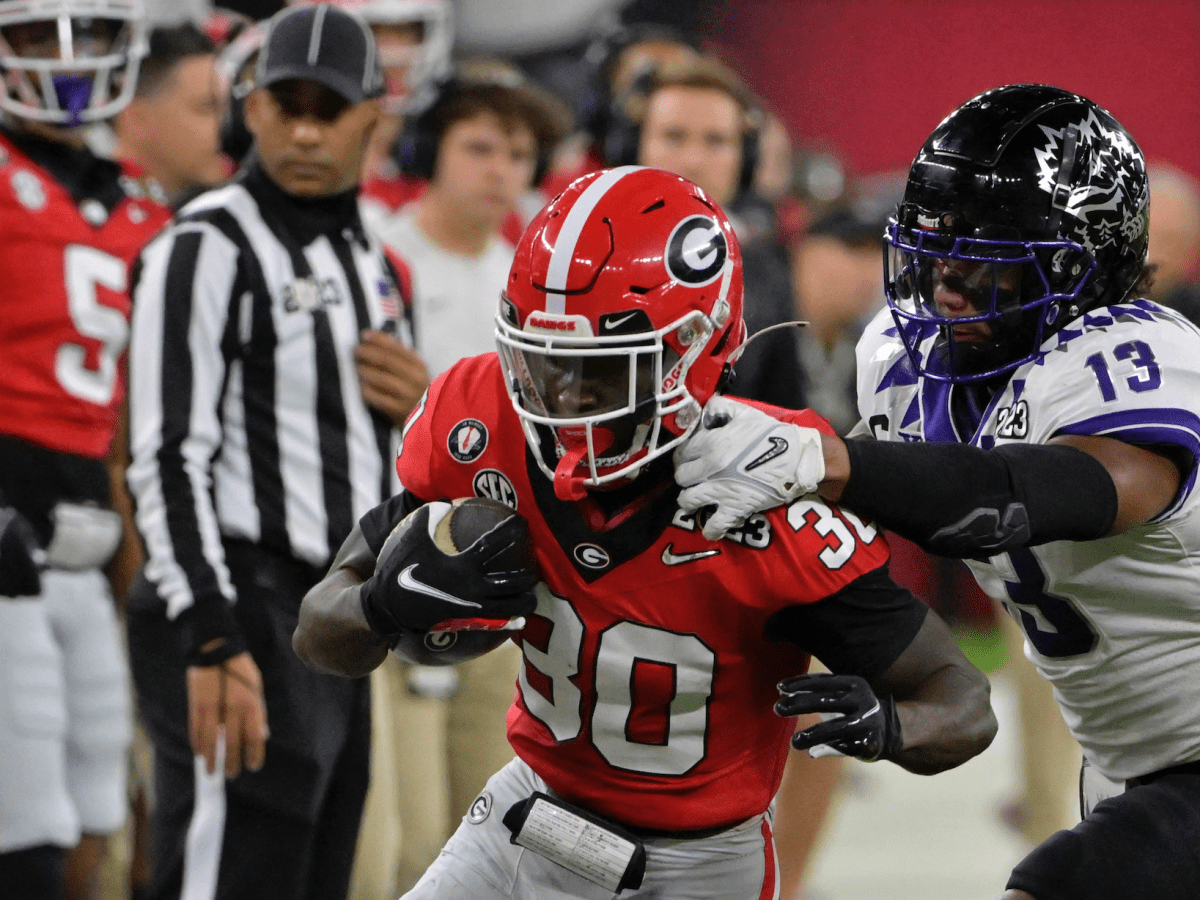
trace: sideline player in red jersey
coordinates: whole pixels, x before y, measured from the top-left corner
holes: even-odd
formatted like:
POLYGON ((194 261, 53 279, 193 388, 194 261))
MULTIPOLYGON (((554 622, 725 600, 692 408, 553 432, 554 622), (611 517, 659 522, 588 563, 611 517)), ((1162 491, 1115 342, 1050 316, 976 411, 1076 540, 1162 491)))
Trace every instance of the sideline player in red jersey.
POLYGON ((133 96, 139 59, 145 54, 145 24, 139 4, 127 0, 47 0, 38 4, 0 1, 0 63, 5 85, 0 98, 0 267, 5 274, 0 331, 5 373, 0 382, 0 493, 31 522, 47 550, 38 599, 0 600, 0 695, 15 701, 0 703, 0 883, 4 897, 60 897, 66 848, 75 847, 83 882, 90 880, 106 837, 124 822, 126 755, 131 729, 126 673, 109 585, 102 572, 123 538, 121 517, 111 510, 108 457, 123 396, 123 355, 127 338, 129 267, 134 256, 170 215, 150 181, 90 152, 84 141, 87 126, 113 117, 133 96))
MULTIPOLYGON (((724 215, 695 184, 660 170, 626 166, 581 177, 534 219, 517 250, 497 319, 498 353, 466 359, 439 378, 407 423, 397 469, 405 491, 362 518, 323 581, 306 596, 293 642, 302 659, 322 670, 357 676, 379 664, 400 636, 461 615, 465 606, 500 627, 518 628, 525 661, 507 723, 517 758, 491 778, 438 859, 406 898, 435 898, 707 897, 738 900, 778 896, 770 811, 798 713, 820 711, 839 714, 794 736, 793 747, 893 761, 914 772, 931 773, 958 765, 987 747, 996 730, 985 677, 960 654, 944 622, 886 576, 886 541, 870 524, 810 496, 757 517, 720 542, 705 539, 695 518, 677 507, 670 452, 693 430, 744 338, 740 249, 724 215), (528 522, 538 568, 489 579, 467 564, 512 541, 518 518, 502 523, 457 557, 441 553, 430 537, 448 499, 474 494, 502 500, 528 522), (411 523, 376 561, 393 527, 415 509, 411 523), (805 676, 810 653, 835 673, 805 676)), ((769 471, 782 449, 766 441, 741 460, 745 469, 769 471)))

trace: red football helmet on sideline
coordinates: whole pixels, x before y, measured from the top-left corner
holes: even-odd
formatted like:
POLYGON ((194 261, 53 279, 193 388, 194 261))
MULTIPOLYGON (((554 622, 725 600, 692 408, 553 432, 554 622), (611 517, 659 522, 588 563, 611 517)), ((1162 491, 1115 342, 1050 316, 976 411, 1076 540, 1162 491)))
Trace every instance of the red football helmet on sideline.
POLYGON ((140 63, 148 51, 148 28, 145 10, 140 0, 0 0, 0 74, 5 86, 0 92, 0 108, 16 117, 70 127, 110 119, 129 103, 134 93, 140 63))
POLYGON ((590 173, 576 180, 533 219, 517 248, 497 319, 497 341, 509 394, 540 467, 552 480, 561 499, 580 499, 589 489, 629 478, 680 443, 698 423, 702 407, 717 390, 731 353, 744 341, 742 264, 739 246, 725 214, 700 188, 682 177, 655 169, 631 166, 590 173))

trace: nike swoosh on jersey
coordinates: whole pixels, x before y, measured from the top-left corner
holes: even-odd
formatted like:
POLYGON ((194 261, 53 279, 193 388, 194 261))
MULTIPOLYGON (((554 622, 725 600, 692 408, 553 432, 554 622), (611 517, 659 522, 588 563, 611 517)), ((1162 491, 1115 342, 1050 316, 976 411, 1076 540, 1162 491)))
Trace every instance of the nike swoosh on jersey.
POLYGON ((712 549, 687 553, 677 554, 673 552, 673 544, 669 543, 664 549, 662 555, 662 562, 667 565, 678 565, 717 555, 721 553, 720 549, 712 549))
POLYGON ((789 445, 786 439, 776 436, 769 437, 772 447, 746 465, 744 471, 750 471, 781 455, 787 451, 789 445))
POLYGON ((482 608, 481 604, 454 596, 417 580, 411 573, 418 565, 414 564, 403 569, 398 577, 398 583, 403 588, 461 606, 478 609, 482 608))

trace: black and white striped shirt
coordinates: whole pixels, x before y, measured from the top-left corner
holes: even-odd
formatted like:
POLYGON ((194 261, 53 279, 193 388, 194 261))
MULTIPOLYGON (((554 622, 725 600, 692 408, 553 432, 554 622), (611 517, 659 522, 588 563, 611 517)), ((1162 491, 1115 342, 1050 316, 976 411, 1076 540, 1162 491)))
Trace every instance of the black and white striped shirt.
POLYGON ((189 609, 209 622, 209 637, 235 594, 224 559, 222 538, 244 539, 312 566, 325 566, 360 517, 394 492, 396 430, 363 400, 352 353, 362 330, 397 322, 409 347, 411 337, 396 271, 378 243, 361 229, 353 194, 309 205, 285 194, 254 167, 234 183, 199 196, 143 251, 135 290, 130 359, 130 433, 132 461, 127 478, 137 506, 137 523, 149 553, 145 576, 156 585, 172 619, 189 609))

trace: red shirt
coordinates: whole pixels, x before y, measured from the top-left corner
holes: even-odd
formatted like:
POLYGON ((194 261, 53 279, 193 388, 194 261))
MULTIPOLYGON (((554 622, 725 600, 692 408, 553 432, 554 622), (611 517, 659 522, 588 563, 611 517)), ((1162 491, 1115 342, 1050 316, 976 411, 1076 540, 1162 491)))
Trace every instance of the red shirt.
POLYGON ((0 431, 50 449, 98 459, 107 454, 115 431, 117 411, 124 394, 124 354, 128 338, 130 267, 137 253, 170 218, 170 211, 150 195, 161 193, 128 166, 122 183, 126 196, 108 212, 99 201, 86 200, 80 205, 54 177, 0 134, 0 271, 6 273, 0 303, 0 345, 3 349, 4 376, 0 380, 0 431))
MULTIPOLYGON (((887 561, 888 546, 872 527, 810 498, 756 517, 723 541, 706 541, 691 517, 677 510, 673 485, 660 485, 659 502, 648 502, 616 527, 595 529, 585 517, 589 505, 558 502, 549 481, 527 457, 526 440, 505 390, 497 356, 488 354, 462 361, 439 378, 407 424, 397 470, 407 491, 426 500, 485 495, 512 505, 529 523, 543 580, 537 613, 529 618, 520 640, 525 658, 518 696, 508 716, 509 738, 516 751, 555 791, 597 813, 637 827, 661 830, 693 830, 734 823, 763 812, 778 789, 795 722, 773 713, 778 681, 806 671, 809 658, 796 644, 766 637, 768 619, 782 609, 828 597, 887 561)), ((816 415, 808 412, 803 423, 828 428, 816 415)))

